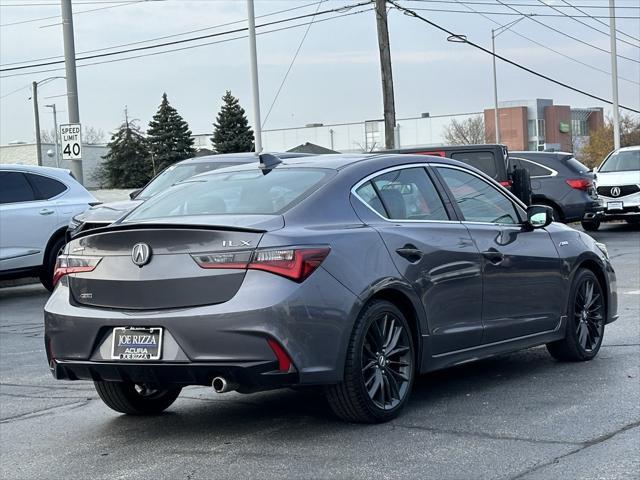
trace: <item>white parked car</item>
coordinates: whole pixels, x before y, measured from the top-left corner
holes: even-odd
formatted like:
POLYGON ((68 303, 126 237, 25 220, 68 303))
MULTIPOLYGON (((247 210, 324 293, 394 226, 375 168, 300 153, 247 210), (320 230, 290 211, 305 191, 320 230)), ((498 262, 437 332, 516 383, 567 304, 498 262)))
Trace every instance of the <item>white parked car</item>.
POLYGON ((65 232, 71 218, 75 215, 98 203, 94 197, 78 182, 73 178, 69 170, 26 165, 6 165, 0 165, 0 279, 5 279, 38 276, 45 287, 51 290, 53 271, 58 254, 65 243, 65 232))
POLYGON ((583 221, 582 225, 585 230, 592 231, 597 230, 602 222, 614 220, 623 220, 635 224, 640 223, 640 146, 632 146, 615 150, 608 155, 600 166, 595 169, 597 190, 605 208, 603 212, 595 218, 589 221, 583 221))

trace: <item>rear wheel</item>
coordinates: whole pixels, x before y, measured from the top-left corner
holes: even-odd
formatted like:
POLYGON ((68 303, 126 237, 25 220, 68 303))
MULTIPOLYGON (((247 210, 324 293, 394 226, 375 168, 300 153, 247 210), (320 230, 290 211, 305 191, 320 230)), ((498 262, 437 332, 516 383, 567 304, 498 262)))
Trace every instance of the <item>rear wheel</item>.
POLYGON ((151 388, 143 384, 136 384, 125 382, 118 382, 94 381, 96 391, 104 403, 109 407, 118 412, 133 415, 152 415, 159 414, 175 402, 181 392, 181 388, 167 389, 167 390, 151 388))
POLYGON ((597 231, 599 228, 601 223, 600 220, 582 220, 581 222, 582 228, 586 231, 597 231))
POLYGON ((604 293, 598 279, 592 271, 585 269, 581 269, 577 273, 572 286, 569 299, 568 314, 564 339, 559 341, 547 344, 548 351, 556 359, 562 361, 584 361, 593 359, 598 353, 603 339, 606 313, 604 293))
POLYGON ((390 302, 377 300, 367 305, 356 322, 348 348, 343 382, 328 388, 326 393, 328 401, 336 415, 345 420, 363 423, 375 423, 387 421, 397 416, 409 397, 415 374, 415 353, 413 340, 408 323, 401 311, 390 302))
POLYGON ((65 245, 65 240, 63 235, 54 240, 45 253, 42 269, 39 277, 42 284, 47 290, 52 291, 54 287, 53 282, 53 276, 56 262, 58 257, 65 245))

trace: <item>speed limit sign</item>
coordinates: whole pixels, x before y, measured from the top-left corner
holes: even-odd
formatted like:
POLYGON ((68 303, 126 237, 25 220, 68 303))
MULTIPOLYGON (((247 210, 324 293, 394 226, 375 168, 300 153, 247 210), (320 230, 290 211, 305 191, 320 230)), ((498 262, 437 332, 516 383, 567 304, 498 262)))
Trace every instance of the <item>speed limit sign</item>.
POLYGON ((80 124, 62 124, 60 127, 60 133, 62 152, 62 160, 78 160, 82 158, 81 126, 80 124))

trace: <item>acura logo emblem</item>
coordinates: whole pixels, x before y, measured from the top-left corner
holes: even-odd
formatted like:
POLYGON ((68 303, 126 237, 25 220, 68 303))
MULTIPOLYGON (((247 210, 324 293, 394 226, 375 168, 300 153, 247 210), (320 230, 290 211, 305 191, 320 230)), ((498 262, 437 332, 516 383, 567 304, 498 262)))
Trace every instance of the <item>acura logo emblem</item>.
POLYGON ((133 246, 131 256, 133 263, 138 266, 141 267, 149 263, 151 256, 151 250, 149 246, 145 243, 138 243, 133 246))
POLYGON ((621 192, 620 188, 616 186, 611 188, 611 196, 616 197, 618 197, 619 196, 621 192))

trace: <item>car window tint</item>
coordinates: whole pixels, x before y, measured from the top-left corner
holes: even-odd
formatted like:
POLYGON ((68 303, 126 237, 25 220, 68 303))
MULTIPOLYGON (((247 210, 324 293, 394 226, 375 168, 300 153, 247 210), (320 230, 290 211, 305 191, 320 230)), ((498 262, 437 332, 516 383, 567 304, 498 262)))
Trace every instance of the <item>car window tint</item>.
POLYGON ((459 170, 450 168, 438 167, 439 172, 452 193, 466 221, 508 224, 515 224, 520 222, 515 208, 511 201, 485 181, 472 174, 459 170))
POLYGON ((361 200, 373 209, 382 216, 388 218, 381 201, 374 188, 370 181, 360 186, 356 191, 356 193, 361 200))
POLYGON ((14 203, 21 202, 32 201, 36 199, 35 195, 31 186, 24 175, 19 172, 0 172, 0 204, 14 203))
POLYGON ((397 170, 376 177, 373 181, 382 202, 391 219, 404 220, 449 220, 444 206, 434 186, 423 168, 416 167, 397 170))
POLYGON ((34 174, 26 174, 29 180, 35 189, 39 199, 49 199, 54 197, 65 191, 68 188, 63 183, 45 176, 34 174))
POLYGON ((127 221, 134 221, 188 215, 256 214, 272 214, 281 213, 312 193, 331 172, 327 170, 315 169, 288 169, 284 168, 274 169, 266 175, 256 168, 249 171, 237 171, 225 173, 214 173, 194 179, 188 179, 149 199, 127 217, 127 221))
POLYGON ((451 154, 451 158, 468 164, 478 169, 493 178, 498 178, 498 173, 496 167, 496 161, 493 152, 486 151, 488 152, 460 152, 451 154))
POLYGON ((580 161, 573 157, 572 157, 567 160, 566 159, 566 164, 574 171, 579 173, 583 173, 591 171, 590 170, 590 168, 580 162, 580 161))
POLYGON ((553 172, 547 168, 525 159, 521 159, 520 162, 521 167, 525 168, 529 173, 531 177, 552 176, 553 172))

